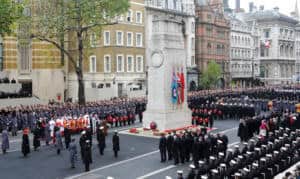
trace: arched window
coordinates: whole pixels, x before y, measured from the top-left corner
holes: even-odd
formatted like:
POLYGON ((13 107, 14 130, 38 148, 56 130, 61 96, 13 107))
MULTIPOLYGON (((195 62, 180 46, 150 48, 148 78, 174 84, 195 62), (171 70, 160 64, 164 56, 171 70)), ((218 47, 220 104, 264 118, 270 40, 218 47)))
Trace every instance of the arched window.
POLYGON ((208 43, 207 46, 208 54, 211 54, 213 52, 211 51, 212 49, 211 43, 208 43))
POLYGON ((284 49, 283 45, 280 45, 280 56, 284 56, 284 49))
POLYGON ((294 53, 293 55, 294 51, 293 53, 293 47, 291 45, 290 50, 290 57, 294 57, 294 53))
POLYGON ((285 57, 289 57, 289 45, 286 45, 285 48, 285 57))

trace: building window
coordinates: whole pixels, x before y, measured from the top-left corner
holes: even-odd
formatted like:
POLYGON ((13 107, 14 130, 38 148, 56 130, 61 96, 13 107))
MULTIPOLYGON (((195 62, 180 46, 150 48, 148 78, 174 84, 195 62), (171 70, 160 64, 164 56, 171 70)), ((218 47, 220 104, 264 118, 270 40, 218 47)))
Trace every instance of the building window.
POLYGON ((192 38, 191 41, 191 48, 194 49, 195 49, 195 38, 192 38))
POLYGON ((131 32, 127 32, 127 46, 133 46, 133 33, 131 32))
POLYGON ((110 55, 105 55, 104 58, 104 72, 107 73, 111 72, 111 59, 110 55))
POLYGON ((90 46, 92 47, 96 47, 97 45, 97 37, 95 33, 92 33, 90 36, 90 46))
POLYGON ((212 36, 212 28, 211 27, 208 27, 206 28, 207 36, 212 36))
POLYGON ((139 72, 143 72, 143 64, 144 64, 143 60, 143 56, 136 56, 136 71, 139 72))
POLYGON ((108 31, 104 31, 104 46, 106 46, 110 45, 110 32, 108 31))
POLYGON ((117 31, 116 34, 116 38, 117 36, 116 40, 116 44, 120 46, 124 45, 123 44, 123 32, 121 31, 117 31))
POLYGON ((127 13, 127 22, 132 22, 132 10, 129 10, 127 13))
POLYGON ((117 55, 117 72, 124 72, 124 56, 122 55, 117 55))
POLYGON ((143 45, 143 38, 141 33, 136 33, 136 46, 138 47, 142 47, 143 45))
POLYGON ((142 22, 142 12, 138 11, 136 13, 136 23, 137 23, 141 24, 142 22))
POLYGON ((133 72, 134 71, 134 67, 133 56, 129 55, 127 57, 127 72, 133 72))
POLYGON ((96 83, 94 82, 91 83, 91 88, 96 88, 96 83))
POLYGON ((270 36, 270 29, 265 29, 264 32, 264 36, 265 38, 269 38, 270 36))
POLYGON ((111 88, 111 83, 106 83, 105 86, 107 88, 111 88))
POLYGON ((191 66, 195 66, 196 65, 195 60, 195 56, 191 56, 191 66))
POLYGON ((100 83, 99 85, 98 83, 98 88, 101 89, 104 87, 104 84, 100 83))
POLYGON ((94 55, 92 56, 90 56, 90 71, 89 69, 90 73, 95 73, 96 71, 96 67, 97 63, 96 60, 96 56, 94 55))
POLYGON ((123 21, 124 19, 124 15, 119 15, 118 17, 118 21, 123 21))
POLYGON ((211 43, 209 43, 207 44, 208 54, 212 54, 212 48, 211 43))
POLYGON ((192 22, 191 25, 191 32, 194 33, 195 33, 195 22, 192 22))

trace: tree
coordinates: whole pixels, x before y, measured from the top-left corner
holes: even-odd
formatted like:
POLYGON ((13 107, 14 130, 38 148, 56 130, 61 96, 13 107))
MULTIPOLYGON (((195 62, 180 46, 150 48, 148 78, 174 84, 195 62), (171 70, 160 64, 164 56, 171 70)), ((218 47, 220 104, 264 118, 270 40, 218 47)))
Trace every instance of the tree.
POLYGON ((100 34, 102 27, 106 25, 112 25, 117 23, 116 17, 127 12, 129 5, 128 0, 50 0, 34 0, 32 5, 31 3, 32 11, 30 21, 32 29, 31 30, 31 37, 43 41, 53 44, 56 47, 67 57, 69 61, 74 67, 78 82, 78 101, 80 105, 85 105, 85 93, 83 75, 83 70, 84 50, 88 48, 89 36, 93 33, 100 34), (66 45, 68 41, 66 40, 74 40, 75 43, 73 43, 66 45))
POLYGON ((220 65, 218 64, 214 61, 210 61, 208 64, 207 69, 203 72, 201 76, 200 83, 204 89, 210 89, 211 87, 215 87, 220 79, 222 70, 221 69, 220 65))
POLYGON ((5 36, 3 35, 12 33, 14 29, 13 26, 17 20, 21 17, 22 11, 22 6, 14 1, 10 0, 0 0, 0 36, 5 36))

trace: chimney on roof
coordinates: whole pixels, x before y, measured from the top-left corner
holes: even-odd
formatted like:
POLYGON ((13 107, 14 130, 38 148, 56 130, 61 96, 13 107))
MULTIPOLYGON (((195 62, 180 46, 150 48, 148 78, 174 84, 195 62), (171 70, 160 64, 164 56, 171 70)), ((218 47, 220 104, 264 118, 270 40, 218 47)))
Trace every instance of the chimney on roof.
POLYGON ((260 5, 259 8, 260 11, 263 11, 264 9, 264 5, 260 5))
POLYGON ((255 3, 251 2, 249 4, 249 11, 250 13, 253 12, 254 8, 254 4, 255 3))

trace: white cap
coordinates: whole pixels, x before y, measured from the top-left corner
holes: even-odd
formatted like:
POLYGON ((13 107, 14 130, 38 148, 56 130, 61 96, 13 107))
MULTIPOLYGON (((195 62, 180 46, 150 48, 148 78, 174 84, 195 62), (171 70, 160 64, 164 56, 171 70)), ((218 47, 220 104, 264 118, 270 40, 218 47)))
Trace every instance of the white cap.
POLYGON ((223 152, 219 152, 218 155, 220 156, 224 156, 224 153, 223 152))
POLYGON ((183 174, 183 171, 181 170, 177 170, 177 174, 183 174))
POLYGON ((200 160, 197 162, 200 164, 204 164, 204 161, 200 160))
POLYGON ((218 170, 217 169, 213 169, 211 170, 213 174, 214 173, 217 174, 218 172, 218 170))
POLYGON ((248 143, 247 142, 243 142, 244 145, 248 145, 248 143))
POLYGON ((253 149, 256 151, 261 151, 261 149, 256 147, 256 148, 253 149))
POLYGON ((252 153, 253 152, 247 151, 246 154, 251 155, 252 153))
POLYGON ((105 128, 102 126, 98 129, 103 130, 105 128))
POLYGON ((191 164, 188 166, 192 169, 195 169, 195 165, 191 164))
POLYGON ((253 139, 249 139, 251 140, 249 141, 254 143, 256 141, 253 139))
POLYGON ((86 134, 86 131, 82 131, 81 133, 82 135, 86 134))
POLYGON ((168 176, 166 176, 165 179, 172 179, 172 177, 168 176))
POLYGON ((204 175, 200 177, 202 178, 200 179, 208 179, 208 176, 204 175))
POLYGON ((279 151, 275 151, 272 153, 276 154, 279 154, 279 151))
POLYGON ((237 172, 237 173, 234 174, 234 176, 241 176, 241 174, 237 172))
POLYGON ((222 167, 226 167, 226 164, 225 163, 221 163, 220 166, 222 167))
POLYGON ((272 155, 271 154, 267 154, 266 157, 271 158, 272 158, 272 155))
POLYGON ((265 145, 261 145, 262 148, 267 148, 267 146, 265 145))
POLYGON ((243 169, 245 172, 249 172, 251 171, 247 168, 243 168, 243 169))
POLYGON ((230 163, 235 164, 236 164, 236 161, 235 160, 231 160, 230 163))
POLYGON ((251 164, 256 167, 260 166, 256 163, 251 164))
POLYGON ((265 158, 261 158, 260 161, 266 162, 266 159, 265 158))
POLYGON ((238 156, 239 159, 243 159, 243 156, 242 155, 238 155, 238 156))
POLYGON ((269 145, 273 145, 275 143, 271 142, 268 142, 269 145))
POLYGON ((288 137, 288 134, 284 133, 283 137, 284 135, 284 137, 288 137))
POLYGON ((234 148, 239 148, 239 145, 234 145, 234 148))
POLYGON ((115 179, 113 177, 109 176, 108 175, 107 179, 115 179))
POLYGON ((210 160, 214 160, 217 159, 213 156, 210 156, 209 158, 210 160))
POLYGON ((220 144, 224 143, 220 140, 218 140, 216 141, 220 144))

